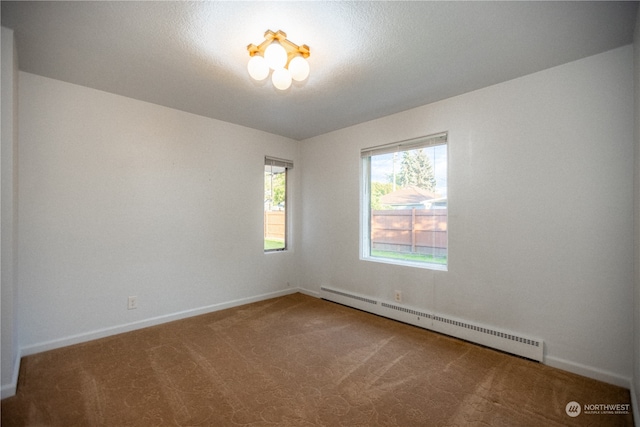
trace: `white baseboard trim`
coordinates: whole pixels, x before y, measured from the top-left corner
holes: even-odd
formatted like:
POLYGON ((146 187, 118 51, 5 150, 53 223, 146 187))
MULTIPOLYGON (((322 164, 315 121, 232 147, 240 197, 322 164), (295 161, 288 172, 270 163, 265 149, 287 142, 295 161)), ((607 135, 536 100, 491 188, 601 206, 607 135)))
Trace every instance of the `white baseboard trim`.
POLYGON ((635 382, 631 382, 630 392, 632 412, 634 421, 634 425, 640 426, 640 399, 639 401, 640 396, 636 394, 635 382))
MULTIPOLYGON (((256 296, 234 300, 147 319, 122 325, 102 329, 36 344, 20 348, 15 362, 11 383, 2 385, 0 389, 0 398, 4 399, 16 395, 18 378, 20 368, 21 357, 93 340, 186 318, 265 300, 298 292, 316 298, 320 298, 319 292, 301 288, 292 288, 263 294, 256 296)), ((633 382, 628 378, 606 371, 601 370, 588 366, 551 356, 546 356, 543 364, 605 382, 630 389, 634 419, 636 423, 640 422, 640 405, 633 382)))
POLYGON ((625 377, 614 373, 578 363, 551 356, 545 356, 544 364, 556 368, 594 379, 611 384, 629 389, 631 388, 632 384, 631 378, 625 377))
POLYGON ((230 301, 197 308, 160 316, 139 321, 92 331, 23 347, 19 349, 18 356, 16 360, 12 377, 12 383, 1 385, 1 398, 3 399, 15 395, 17 388, 18 376, 20 368, 20 361, 22 357, 67 346, 90 341, 118 334, 132 331, 169 322, 209 313, 247 304, 291 294, 298 292, 305 292, 297 288, 291 288, 283 290, 271 292, 251 297, 238 299, 230 301))
POLYGON ((292 288, 259 295, 206 306, 151 318, 116 326, 92 331, 62 338, 41 343, 31 345, 21 348, 22 356, 27 356, 38 353, 89 341, 144 328, 208 313, 273 298, 298 292, 298 288, 292 288))
POLYGON ((316 291, 312 291, 307 289, 302 288, 298 288, 297 291, 308 296, 314 297, 319 299, 320 297, 320 293, 316 291))
POLYGON ((15 395, 17 391, 17 385, 20 367, 20 363, 22 355, 19 348, 16 358, 14 362, 13 370, 11 382, 10 384, 3 384, 0 390, 0 399, 4 399, 8 397, 11 397, 15 395))
POLYGON ((428 310, 410 306, 399 302, 380 299, 342 289, 321 286, 320 294, 323 299, 341 304, 428 330, 454 337, 540 362, 543 361, 544 341, 531 337, 527 337, 513 331, 495 328, 491 325, 485 325, 428 310))
MULTIPOLYGON (((452 330, 447 329, 448 324, 438 325, 434 322, 430 323, 427 311, 421 311, 422 315, 412 308, 402 305, 399 311, 384 310, 384 306, 389 307, 389 303, 375 298, 353 293, 349 291, 330 288, 322 285, 320 293, 322 298, 375 314, 452 336, 511 353, 520 355, 533 360, 537 360, 546 365, 611 384, 625 388, 630 389, 632 384, 631 378, 590 366, 552 356, 544 355, 536 350, 531 354, 520 354, 510 349, 502 348, 488 340, 482 341, 476 336, 465 336, 465 328, 461 333, 460 328, 452 330)), ((444 317, 452 319, 449 315, 444 317)))
MULTIPOLYGON (((634 383, 632 379, 588 366, 551 356, 546 356, 543 363, 549 366, 588 377, 629 389, 630 391, 631 402, 634 424, 640 427, 640 397, 637 393, 634 383)), ((319 292, 302 288, 298 288, 298 292, 317 298, 322 298, 319 292)))

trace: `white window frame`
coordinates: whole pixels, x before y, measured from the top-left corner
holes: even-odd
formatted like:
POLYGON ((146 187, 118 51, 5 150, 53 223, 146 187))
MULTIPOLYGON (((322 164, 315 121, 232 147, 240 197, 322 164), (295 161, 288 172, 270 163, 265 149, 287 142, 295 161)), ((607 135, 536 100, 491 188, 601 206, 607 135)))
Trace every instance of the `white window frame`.
MULTIPOLYGON (((284 231, 284 248, 268 249, 263 249, 265 254, 284 252, 289 250, 289 186, 290 170, 293 169, 293 163, 292 161, 269 156, 265 156, 264 166, 274 166, 283 167, 285 170, 285 192, 284 231)), ((264 235, 263 237, 263 243, 264 241, 264 235)))
MULTIPOLYGON (((449 230, 447 225, 447 263, 443 264, 376 257, 371 255, 371 205, 370 201, 371 189, 371 157, 377 155, 407 151, 437 145, 447 145, 447 165, 449 156, 448 137, 448 132, 440 133, 362 149, 361 156, 360 214, 360 259, 366 261, 421 268, 442 271, 448 271, 449 261, 449 230)), ((448 181, 448 166, 447 168, 447 183, 448 181)), ((447 210, 447 224, 449 216, 447 210)))

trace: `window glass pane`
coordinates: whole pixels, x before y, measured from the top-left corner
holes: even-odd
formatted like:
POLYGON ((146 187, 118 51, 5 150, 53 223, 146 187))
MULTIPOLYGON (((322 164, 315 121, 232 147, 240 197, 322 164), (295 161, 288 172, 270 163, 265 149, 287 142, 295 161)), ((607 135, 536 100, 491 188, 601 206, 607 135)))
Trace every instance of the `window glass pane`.
POLYGON ((369 168, 369 191, 364 193, 369 195, 369 222, 368 239, 365 257, 384 260, 389 262, 429 264, 435 268, 447 266, 447 144, 440 144, 402 151, 372 155, 364 159, 369 168))
POLYGON ((286 249, 286 190, 287 168, 282 166, 265 165, 264 174, 264 251, 282 250, 286 249))

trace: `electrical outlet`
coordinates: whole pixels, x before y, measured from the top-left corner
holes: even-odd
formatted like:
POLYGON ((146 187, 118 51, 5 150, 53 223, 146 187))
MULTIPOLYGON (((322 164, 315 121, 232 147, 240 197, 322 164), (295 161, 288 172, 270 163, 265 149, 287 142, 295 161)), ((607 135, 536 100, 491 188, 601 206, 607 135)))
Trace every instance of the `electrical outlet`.
POLYGON ((129 296, 128 299, 128 304, 127 306, 128 310, 137 309, 138 306, 137 301, 137 297, 135 296, 129 296))
POLYGON ((394 298, 396 302, 402 302, 402 294, 400 290, 396 290, 394 294, 394 298))

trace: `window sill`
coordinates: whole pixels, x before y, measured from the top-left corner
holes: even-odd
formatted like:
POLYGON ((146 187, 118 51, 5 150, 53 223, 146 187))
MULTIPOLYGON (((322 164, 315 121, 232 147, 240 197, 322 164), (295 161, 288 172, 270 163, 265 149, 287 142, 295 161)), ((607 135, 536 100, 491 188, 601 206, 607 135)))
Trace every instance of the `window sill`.
POLYGON ((270 254, 279 253, 288 252, 289 250, 285 248, 286 249, 280 249, 266 250, 265 249, 264 254, 270 254))
POLYGON ((448 265, 438 264, 435 263, 417 262, 408 261, 393 259, 367 256, 363 256, 359 259, 365 261, 388 264, 395 265, 425 269, 437 271, 448 271, 448 265))

